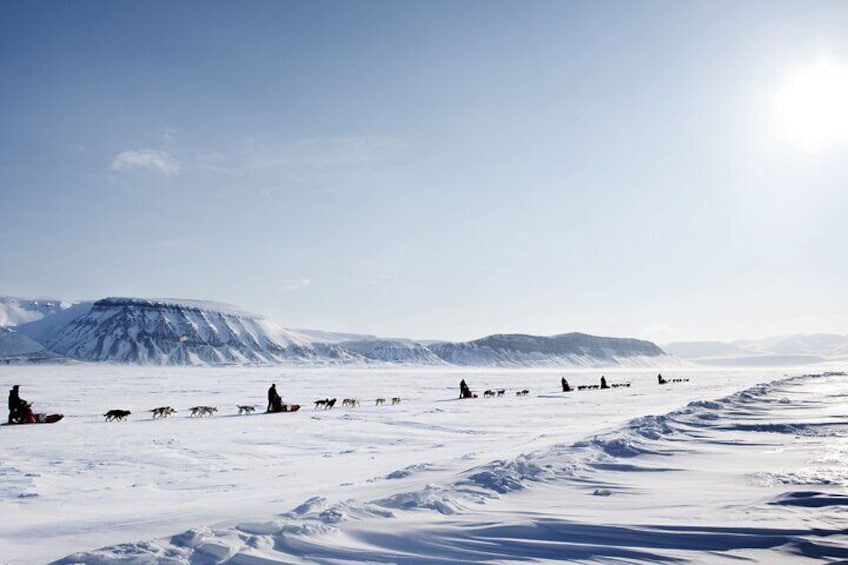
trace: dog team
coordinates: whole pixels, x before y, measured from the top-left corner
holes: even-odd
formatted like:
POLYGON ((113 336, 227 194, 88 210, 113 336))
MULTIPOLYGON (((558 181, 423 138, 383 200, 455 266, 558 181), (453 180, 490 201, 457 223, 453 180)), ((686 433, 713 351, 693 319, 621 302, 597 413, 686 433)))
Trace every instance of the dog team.
MULTIPOLYGON (((563 392, 617 388, 629 388, 631 383, 607 383, 606 377, 602 375, 600 384, 594 385, 579 385, 573 388, 563 376, 560 382, 563 392)), ((272 384, 268 392, 268 405, 267 412, 284 412, 288 410, 277 392, 276 384, 272 384)), ((214 406, 195 406, 189 409, 189 417, 212 417, 219 409, 214 406)), ((107 422, 118 422, 125 421, 131 412, 127 410, 114 409, 103 414, 107 422)), ((169 418, 178 412, 170 406, 160 406, 149 411, 153 413, 153 419, 169 418)), ((459 385, 459 398, 478 398, 477 393, 471 390, 463 378, 459 385)), ((326 410, 332 409, 336 404, 337 398, 323 398, 315 401, 315 409, 322 408, 326 410)), ((506 389, 487 389, 483 394, 483 398, 492 398, 504 396, 506 389)), ((356 408, 360 406, 360 401, 356 398, 344 398, 340 404, 345 408, 356 408)), ((252 405, 238 404, 238 415, 252 414, 256 412, 256 407, 252 405)), ((658 373, 657 378, 657 384, 680 383, 689 382, 689 379, 667 379, 658 373)), ((386 403, 386 399, 381 397, 374 400, 374 406, 381 406, 386 403)), ((521 397, 526 396, 531 392, 526 389, 516 391, 515 395, 521 397)), ((401 399, 398 395, 391 399, 392 406, 400 405, 401 399)))
POLYGON ((662 385, 670 383, 676 383, 687 382, 690 380, 687 378, 681 378, 667 379, 663 378, 661 374, 658 374, 657 379, 658 377, 658 385, 662 385))

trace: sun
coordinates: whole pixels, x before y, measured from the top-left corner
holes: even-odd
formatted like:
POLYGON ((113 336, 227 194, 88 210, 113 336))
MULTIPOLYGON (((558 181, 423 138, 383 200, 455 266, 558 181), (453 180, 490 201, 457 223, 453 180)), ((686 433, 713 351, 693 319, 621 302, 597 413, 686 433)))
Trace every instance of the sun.
POLYGON ((777 90, 773 100, 777 134, 783 139, 809 151, 819 151, 838 144, 848 143, 848 67, 831 60, 823 60, 814 65, 796 69, 788 73, 777 90))

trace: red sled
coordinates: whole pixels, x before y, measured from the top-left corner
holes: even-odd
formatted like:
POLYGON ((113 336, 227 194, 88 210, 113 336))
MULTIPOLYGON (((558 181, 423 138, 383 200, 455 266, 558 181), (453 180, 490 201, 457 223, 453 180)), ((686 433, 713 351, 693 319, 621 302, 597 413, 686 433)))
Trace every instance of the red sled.
POLYGON ((277 410, 269 412, 267 413, 279 413, 294 412, 298 411, 301 407, 300 405, 296 404, 292 404, 290 405, 284 405, 282 406, 282 410, 277 410))
POLYGON ((31 414, 27 421, 9 424, 8 422, 1 425, 11 425, 45 424, 49 424, 57 422, 63 419, 64 415, 62 414, 45 414, 42 413, 38 414, 31 414))

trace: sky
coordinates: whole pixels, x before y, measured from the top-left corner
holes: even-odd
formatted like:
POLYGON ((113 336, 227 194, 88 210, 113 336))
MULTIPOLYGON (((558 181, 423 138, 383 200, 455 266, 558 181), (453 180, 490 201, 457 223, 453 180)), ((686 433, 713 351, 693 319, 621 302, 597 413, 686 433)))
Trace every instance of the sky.
POLYGON ((87 300, 113 296, 189 298, 227 302, 291 327, 426 339, 468 340, 494 333, 555 334, 576 331, 657 341, 726 340, 798 333, 848 333, 848 263, 845 259, 848 189, 848 2, 614 1, 348 1, 261 2, 7 1, 0 3, 0 295, 87 300))

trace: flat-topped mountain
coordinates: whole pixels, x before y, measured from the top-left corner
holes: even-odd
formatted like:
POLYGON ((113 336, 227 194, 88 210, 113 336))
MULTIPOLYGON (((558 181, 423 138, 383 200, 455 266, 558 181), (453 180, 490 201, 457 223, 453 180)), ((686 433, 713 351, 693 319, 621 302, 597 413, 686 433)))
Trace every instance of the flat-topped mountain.
POLYGON ((38 355, 77 360, 166 365, 278 364, 283 363, 367 364, 378 363, 425 365, 492 366, 603 366, 618 365, 641 366, 660 364, 670 360, 654 343, 632 339, 602 337, 573 333, 547 337, 518 334, 498 334, 463 343, 437 342, 423 343, 406 339, 390 339, 367 335, 286 329, 262 316, 220 303, 192 300, 111 297, 100 300, 74 304, 14 328, 14 343, 11 334, 6 336, 10 350, 32 352, 38 355))
POLYGON ((260 316, 241 311, 227 305, 199 301, 160 299, 113 298, 96 301, 87 312, 43 336, 43 345, 53 352, 79 360, 161 364, 265 364, 278 363, 288 359, 308 359, 317 355, 311 350, 309 340, 260 316))

